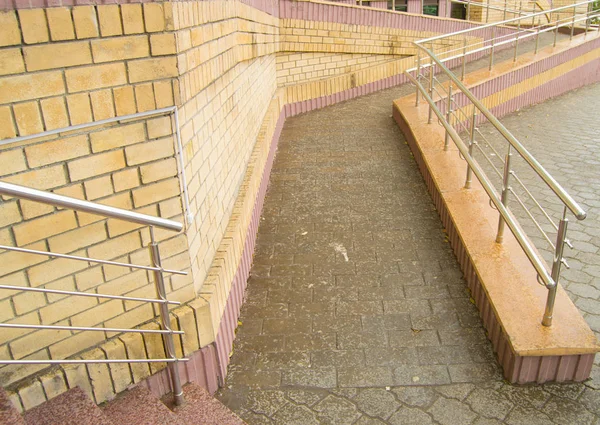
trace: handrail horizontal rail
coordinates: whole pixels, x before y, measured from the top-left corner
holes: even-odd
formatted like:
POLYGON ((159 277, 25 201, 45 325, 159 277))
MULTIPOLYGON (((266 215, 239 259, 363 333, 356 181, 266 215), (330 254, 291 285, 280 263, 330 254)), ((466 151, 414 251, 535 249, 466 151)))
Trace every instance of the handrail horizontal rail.
POLYGON ((435 36, 415 41, 414 44, 420 45, 425 43, 459 35, 466 34, 470 32, 483 30, 489 28, 500 26, 503 26, 509 23, 516 22, 520 20, 528 20, 534 17, 569 9, 577 8, 579 6, 587 5, 593 3, 598 0, 587 0, 582 2, 556 8, 519 17, 513 18, 498 22, 491 23, 475 27, 457 31, 452 33, 435 36))
MULTIPOLYGON (((503 38, 508 38, 507 40, 499 41, 489 45, 484 46, 474 49, 469 50, 465 53, 463 53, 465 47, 461 47, 451 50, 447 50, 442 53, 446 54, 455 51, 460 53, 453 56, 443 58, 438 60, 443 63, 458 59, 464 56, 468 56, 493 49, 503 45, 515 43, 514 33, 509 35, 499 36, 493 40, 499 40, 503 38)), ((555 31, 557 26, 560 28, 569 26, 574 22, 578 22, 585 21, 592 18, 600 18, 600 12, 594 14, 590 14, 583 18, 579 18, 574 20, 570 18, 565 18, 563 23, 556 25, 556 23, 549 25, 540 25, 540 27, 546 27, 535 32, 532 28, 526 28, 519 31, 524 34, 517 37, 519 41, 542 34, 548 32, 555 31)), ((422 63, 420 68, 425 69, 434 66, 432 63, 422 63)), ((492 40, 484 40, 483 42, 479 42, 468 45, 468 47, 488 42, 492 40)), ((418 67, 414 67, 406 70, 406 72, 414 72, 418 67)))
POLYGON ((4 245, 0 245, 0 249, 37 255, 68 259, 79 261, 91 262, 101 264, 138 269, 153 271, 162 271, 162 272, 180 275, 187 275, 187 272, 167 269, 157 267, 140 265, 135 264, 118 262, 107 260, 97 259, 88 257, 76 256, 65 254, 61 254, 48 251, 42 251, 4 245))
MULTIPOLYGON (((521 9, 522 10, 505 8, 497 6, 488 6, 488 3, 493 4, 492 2, 486 1, 485 3, 473 1, 457 0, 450 0, 451 3, 454 3, 466 5, 477 8, 494 10, 505 11, 508 13, 514 14, 527 15, 531 18, 531 15, 527 13, 530 11, 535 12, 536 8, 529 9, 525 8, 521 9)), ((497 2, 497 4, 503 4, 503 2, 497 2)))
POLYGON ((504 219, 519 244, 524 251, 529 260, 544 283, 548 288, 555 287, 557 284, 546 269, 544 262, 537 254, 535 250, 530 243, 509 211, 502 203, 492 184, 476 161, 472 159, 467 148, 454 128, 447 123, 443 114, 436 105, 420 82, 408 72, 405 72, 410 81, 416 86, 430 106, 447 132, 452 139, 462 155, 473 171, 491 200, 504 219))
POLYGON ((119 328, 97 327, 83 327, 73 326, 51 325, 14 324, 0 323, 0 328, 34 329, 41 330, 67 330, 90 331, 96 331, 120 333, 137 333, 160 334, 184 334, 184 331, 164 330, 141 329, 119 328))
POLYGON ((587 215, 583 209, 531 154, 509 131, 466 87, 437 57, 434 53, 419 44, 414 43, 421 49, 433 60, 457 87, 502 135, 556 195, 560 198, 563 203, 574 215, 579 220, 585 219, 587 215))
POLYGON ((37 365, 44 364, 99 364, 122 363, 172 363, 185 362, 189 361, 189 358, 170 358, 166 359, 87 359, 53 360, 49 359, 33 360, 2 360, 0 363, 9 365, 14 364, 33 364, 37 365))
POLYGON ((10 290, 32 292, 50 293, 57 294, 80 296, 86 297, 114 299, 128 301, 134 301, 154 303, 162 304, 181 305, 181 302, 177 301, 172 301, 165 299, 157 299, 134 297, 121 296, 117 295, 101 294, 83 292, 48 289, 44 288, 36 288, 8 285, 0 285, 0 290, 10 290))
POLYGON ((172 106, 159 109, 109 118, 88 123, 79 124, 67 127, 60 128, 34 134, 6 139, 0 141, 0 146, 15 143, 41 138, 63 133, 68 133, 83 129, 96 127, 117 122, 125 121, 167 114, 175 112, 176 106, 172 106))
POLYGON ((179 232, 183 229, 183 225, 175 221, 148 215, 78 199, 39 190, 6 182, 0 181, 0 194, 10 196, 12 196, 46 204, 70 209, 122 220, 150 226, 154 226, 165 229, 179 232))

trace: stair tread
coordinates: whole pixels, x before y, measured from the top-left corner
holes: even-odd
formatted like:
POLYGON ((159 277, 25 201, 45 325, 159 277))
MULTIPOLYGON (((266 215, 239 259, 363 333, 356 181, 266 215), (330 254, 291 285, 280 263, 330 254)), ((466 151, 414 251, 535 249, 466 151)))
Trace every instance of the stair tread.
POLYGON ((115 399, 103 407, 104 414, 116 424, 123 425, 179 425, 182 423, 171 410, 161 402, 161 400, 144 387, 138 386, 120 395, 115 399))
POLYGON ((0 425, 26 425, 25 421, 21 416, 19 412, 14 406, 11 401, 4 389, 0 386, 0 425))
POLYGON ((190 383, 184 387, 185 404, 174 408, 174 411, 181 420, 182 424, 223 425, 245 425, 246 423, 219 401, 213 397, 207 390, 197 385, 190 383))
POLYGON ((105 417, 102 411, 89 397, 81 388, 76 387, 24 413, 23 417, 27 425, 79 425, 83 424, 90 425, 115 425, 109 419, 105 417))

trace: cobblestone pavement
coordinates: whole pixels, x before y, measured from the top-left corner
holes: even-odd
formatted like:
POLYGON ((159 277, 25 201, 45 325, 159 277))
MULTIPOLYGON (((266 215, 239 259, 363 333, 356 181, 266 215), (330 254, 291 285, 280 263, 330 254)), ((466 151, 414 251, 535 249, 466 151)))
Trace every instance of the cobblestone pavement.
POLYGON ((393 424, 600 424, 600 391, 596 391, 594 383, 516 387, 505 383, 432 203, 409 149, 391 117, 391 102, 411 89, 405 85, 289 119, 284 127, 264 209, 248 288, 225 388, 217 396, 250 424, 353 424, 360 425, 393 424))

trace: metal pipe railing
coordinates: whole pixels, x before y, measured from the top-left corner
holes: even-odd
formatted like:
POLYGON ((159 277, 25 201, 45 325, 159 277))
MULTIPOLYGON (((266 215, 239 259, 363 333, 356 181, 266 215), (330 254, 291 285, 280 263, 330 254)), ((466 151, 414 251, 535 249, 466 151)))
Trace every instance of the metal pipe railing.
POLYGON ((181 186, 185 210, 185 217, 189 226, 195 218, 191 212, 183 154, 183 147, 181 139, 178 108, 174 106, 163 108, 131 114, 117 116, 101 120, 54 129, 28 135, 16 137, 0 140, 0 146, 40 139, 67 133, 71 134, 78 131, 85 130, 110 124, 130 122, 142 119, 167 115, 173 115, 177 150, 178 165, 180 169, 181 179, 181 186))
POLYGON ((9 324, 1 323, 0 328, 32 329, 55 330, 64 330, 87 331, 95 331, 119 333, 137 333, 160 334, 185 334, 181 331, 165 330, 140 329, 120 328, 98 327, 61 326, 55 325, 46 325, 14 324, 9 324))
POLYGON ((165 229, 180 232, 183 228, 183 224, 170 220, 152 216, 118 208, 78 199, 14 184, 0 181, 0 194, 15 197, 45 204, 98 215, 109 218, 114 218, 143 225, 154 226, 165 229))
POLYGON ((0 290, 9 290, 38 292, 87 297, 104 298, 154 303, 158 304, 161 329, 130 329, 106 327, 89 327, 65 325, 49 325, 10 323, 0 324, 0 329, 14 328, 20 329, 84 331, 118 333, 161 334, 166 355, 166 359, 104 359, 87 361, 79 360, 0 360, 0 364, 68 364, 91 363, 146 363, 165 362, 168 366, 175 405, 181 405, 184 401, 181 380, 179 374, 178 362, 189 360, 178 358, 175 348, 174 335, 183 335, 183 331, 173 330, 170 325, 169 304, 180 304, 167 299, 164 277, 165 272, 186 276, 186 272, 174 270, 167 270, 162 267, 159 250, 154 233, 154 226, 164 229, 180 232, 183 228, 183 224, 174 221, 69 197, 0 181, 0 195, 15 197, 58 207, 99 215, 103 217, 117 219, 149 226, 151 240, 149 246, 153 266, 146 266, 58 253, 1 245, 0 249, 79 261, 152 271, 157 295, 156 299, 90 293, 86 292, 56 290, 41 288, 33 288, 10 285, 0 285, 0 290))
POLYGON ((63 295, 72 295, 77 296, 99 298, 114 299, 128 301, 135 301, 153 303, 164 303, 172 305, 180 305, 181 303, 177 301, 164 300, 145 298, 114 295, 72 291, 58 290, 43 288, 35 288, 18 286, 8 285, 0 285, 0 289, 18 291, 35 292, 56 294, 63 295))
MULTIPOLYGON (((495 49, 501 46, 516 43, 528 38, 533 37, 539 38, 539 34, 554 31, 555 35, 554 40, 554 47, 556 44, 556 36, 558 28, 570 26, 573 23, 571 18, 567 18, 556 21, 556 25, 551 26, 543 25, 518 31, 512 34, 501 35, 496 37, 495 34, 497 26, 492 28, 492 36, 489 40, 478 41, 469 45, 466 51, 466 55, 472 55, 485 52, 489 50, 490 54, 489 68, 491 71, 494 61, 494 57, 495 49), (474 47, 479 45, 484 45, 481 47, 474 47), (517 38, 514 34, 519 35, 517 38), (504 39, 503 41, 497 41, 504 39), (489 43, 489 45, 484 44, 489 43)), ((446 56, 439 59, 441 62, 445 63, 455 59, 463 59, 465 55, 465 51, 464 47, 459 47, 452 49, 445 49, 437 54, 446 56), (459 52, 451 57, 446 55, 455 52, 459 52)), ((590 17, 600 17, 600 11, 596 11, 594 14, 584 17, 576 19, 575 23, 589 20, 590 17)), ((429 64, 423 64, 420 68, 426 68, 430 66, 429 64)), ((412 68, 407 71, 411 72, 418 68, 412 68)), ((536 54, 538 49, 536 44, 536 54)))
POLYGON ((551 190, 556 193, 561 200, 576 217, 577 219, 582 220, 586 218, 586 213, 583 209, 541 165, 513 135, 509 131, 466 87, 437 57, 434 53, 415 42, 418 47, 431 57, 431 58, 450 79, 457 87, 481 113, 503 136, 529 165, 542 179, 551 190))
POLYGON ((556 284, 546 269, 544 262, 539 257, 534 248, 521 230, 518 224, 509 211, 502 203, 492 184, 487 177, 477 162, 468 155, 468 149, 464 144, 456 131, 444 118, 443 114, 428 95, 426 90, 409 72, 404 73, 409 79, 419 90, 422 96, 433 108, 435 114, 444 128, 456 145, 462 155, 488 195, 495 207, 504 218, 509 228, 524 251, 540 277, 546 286, 552 286, 556 284))
MULTIPOLYGON (((491 112, 464 86, 466 56, 479 52, 490 50, 490 71, 493 63, 494 48, 506 44, 514 44, 513 61, 517 58, 519 39, 535 36, 535 54, 538 52, 540 33, 550 31, 557 31, 560 26, 571 26, 571 37, 576 22, 585 21, 587 31, 591 17, 600 16, 598 12, 588 13, 577 19, 577 7, 591 4, 592 0, 583 2, 506 20, 441 36, 432 37, 415 42, 418 57, 417 68, 406 71, 406 75, 416 85, 416 96, 424 99, 429 104, 429 115, 435 113, 445 130, 444 150, 448 150, 449 139, 453 140, 459 150, 460 157, 468 162, 465 189, 470 187, 472 174, 476 175, 490 199, 491 204, 500 212, 496 242, 502 243, 505 224, 509 228, 537 273, 539 281, 549 289, 542 325, 551 326, 555 298, 562 263, 568 267, 563 256, 564 245, 572 246, 566 236, 568 221, 565 216, 567 211, 573 213, 578 220, 586 219, 586 212, 491 112), (517 153, 530 168, 562 202, 564 206, 563 216, 558 225, 554 223, 529 190, 525 188, 526 193, 558 232, 556 244, 552 243, 540 223, 527 211, 537 228, 554 249, 554 258, 551 272, 509 209, 508 193, 513 193, 519 206, 526 206, 510 185, 511 175, 519 184, 523 184, 511 167, 511 157, 517 153), (503 161, 493 146, 487 142, 503 165, 501 173, 475 140, 475 127, 477 115, 491 124, 508 144, 508 151, 503 161), (480 150, 502 180, 501 195, 497 192, 485 173, 473 157, 474 146, 480 150), (439 80, 431 75, 435 66, 448 77, 445 99, 433 85, 439 80), (535 17, 543 14, 549 16, 556 14, 556 25, 541 25, 534 27, 535 17), (496 38, 496 30, 499 26, 516 23, 517 31, 496 38), (443 63, 462 58, 460 75, 456 75, 443 63), (474 32, 491 28, 492 39, 478 41, 474 32), (424 68, 429 68, 429 89, 425 88, 419 78, 424 68), (456 130, 462 127, 468 134, 468 147, 456 130), (522 29, 521 23, 532 19, 532 28, 522 29), (574 12, 564 19, 558 15, 558 11, 570 11, 574 12), (445 58, 440 58, 434 48, 441 45, 445 58), (476 43, 467 46, 467 36, 472 36, 476 43), (462 95, 459 102, 453 99, 453 93, 462 95), (473 109, 461 106, 465 100, 473 109), (433 98, 434 91, 438 97, 439 106, 433 98), (460 118, 453 109, 453 103, 456 111, 465 118, 460 118), (453 43, 457 47, 448 49, 453 43), (446 106, 446 112, 442 111, 442 106, 446 106), (411 71, 416 71, 414 78, 411 71)), ((523 15, 522 11, 523 3, 519 0, 519 15, 523 15)))
POLYGON ((43 365, 47 364, 51 365, 72 364, 108 364, 113 363, 117 364, 130 363, 173 363, 189 361, 189 358, 179 358, 177 359, 163 358, 157 359, 84 359, 50 360, 52 359, 42 360, 2 360, 0 363, 8 365, 13 365, 17 364, 24 365, 43 365))
POLYGON ((523 17, 518 17, 504 20, 500 22, 492 23, 457 31, 452 33, 435 36, 423 39, 413 42, 413 43, 418 45, 440 40, 450 37, 466 34, 470 32, 479 31, 489 28, 492 28, 498 26, 505 26, 508 24, 516 22, 522 19, 529 19, 536 16, 539 16, 550 13, 556 13, 563 10, 567 10, 589 4, 593 3, 597 0, 587 0, 582 2, 560 7, 545 11, 533 13, 523 17))
POLYGON ((72 255, 56 253, 52 252, 35 250, 10 246, 0 245, 0 249, 37 255, 40 255, 57 258, 72 259, 72 260, 88 262, 114 266, 131 268, 152 271, 162 270, 163 272, 180 275, 187 275, 187 272, 167 269, 160 269, 156 267, 139 265, 135 264, 112 261, 72 255))

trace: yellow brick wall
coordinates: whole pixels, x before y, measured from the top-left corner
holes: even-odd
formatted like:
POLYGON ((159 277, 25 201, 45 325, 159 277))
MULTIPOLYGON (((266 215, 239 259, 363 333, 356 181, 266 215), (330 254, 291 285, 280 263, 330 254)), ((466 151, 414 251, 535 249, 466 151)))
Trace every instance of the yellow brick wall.
POLYGON ((380 64, 400 58, 396 55, 347 54, 343 53, 334 54, 328 53, 296 53, 283 52, 277 54, 277 82, 279 87, 294 85, 302 82, 318 80, 371 67, 380 64))
MULTIPOLYGON (((13 166, 0 169, 0 180, 38 188, 147 214, 182 220, 180 189, 170 117, 166 116, 99 129, 94 131, 41 141, 4 146, 0 152, 0 161, 9 161, 13 166)), ((139 225, 78 212, 64 210, 24 200, 6 199, 0 203, 2 244, 144 265, 151 264, 146 247, 149 240, 148 229, 139 225)), ((150 272, 106 265, 88 267, 87 263, 12 252, 1 252, 0 257, 0 280, 1 284, 64 290, 71 290, 140 297, 156 297, 150 272)), ((4 322, 52 325, 134 327, 154 317, 153 308, 139 303, 3 290, 0 294, 4 322)), ((0 334, 0 350, 7 348, 13 359, 66 358, 103 340, 105 334, 98 332, 75 333, 69 332, 10 330, 0 334)), ((165 267, 189 270, 186 236, 162 231, 157 233, 162 242, 160 247, 165 267)), ((167 277, 169 298, 186 302, 194 297, 190 277, 167 277)), ((24 377, 30 368, 0 368, 5 385, 24 377)))
POLYGON ((281 51, 298 52, 317 52, 366 54, 377 55, 415 55, 415 49, 412 42, 433 34, 422 31, 416 31, 384 27, 373 27, 362 25, 355 25, 327 22, 320 22, 291 19, 281 19, 281 51))
MULTIPOLYGON (((0 12, 0 137, 5 139, 174 105, 178 94, 176 44, 169 4, 82 6, 0 12)), ((182 204, 171 116, 162 116, 0 146, 0 179, 77 198, 182 221, 182 204)), ((106 220, 89 214, 62 210, 29 201, 4 198, 0 202, 0 244, 149 265, 148 228, 112 219, 106 220)), ((90 267, 84 262, 3 251, 0 255, 0 284, 92 292, 141 297, 156 297, 151 275, 147 271, 99 265, 90 267)), ((65 297, 60 295, 2 290, 0 296, 3 322, 51 325, 134 327, 156 316, 151 306, 116 300, 65 297)), ((34 331, 14 329, 2 332, 0 343, 1 358, 24 359, 66 358, 101 342, 108 336, 101 332, 34 331)), ((190 270, 187 236, 158 231, 165 268, 190 270)), ((167 276, 169 298, 187 302, 195 297, 191 276, 167 276)), ((0 368, 0 380, 4 386, 15 382, 44 367, 12 366, 0 368)))
POLYGON ((177 60, 174 54, 175 42, 172 33, 169 41, 152 33, 155 19, 163 21, 159 31, 171 28, 173 23, 166 19, 162 4, 133 5, 79 6, 69 8, 29 9, 0 12, 0 120, 0 138, 9 138, 104 119, 110 117, 174 105, 173 78, 177 76, 177 60))
POLYGON ((180 74, 181 126, 191 207, 195 219, 188 231, 193 272, 197 291, 201 288, 212 264, 232 214, 235 201, 264 116, 276 89, 275 53, 279 42, 279 19, 237 2, 178 2, 173 4, 174 23, 177 29, 178 59, 180 74))
MULTIPOLYGON (((87 6, 0 12, 0 138, 9 138, 177 104, 187 181, 181 183, 169 117, 140 120, 42 140, 0 147, 1 179, 77 197, 183 221, 180 185, 188 187, 193 220, 181 236, 157 231, 165 267, 190 271, 189 277, 171 276, 167 279, 169 298, 190 302, 172 311, 174 327, 187 329, 177 351, 189 353, 214 341, 239 261, 275 126, 284 104, 325 96, 395 75, 414 65, 413 59, 401 56, 412 53, 409 41, 434 34, 279 19, 236 1, 210 1, 87 6), (308 70, 310 59, 325 63, 325 69, 308 70), (293 74, 292 80, 284 71, 298 68, 293 74)), ((148 264, 148 230, 137 226, 5 198, 0 203, 0 243, 148 264)), ((0 253, 0 283, 152 297, 154 291, 149 273, 99 265, 85 270, 82 264, 12 253, 0 253)), ((87 299, 78 302, 55 295, 0 292, 0 320, 17 322, 127 327, 146 322, 145 327, 156 328, 152 307, 129 302, 87 299)), ((11 330, 0 339, 0 358, 39 358, 75 356, 99 358, 162 356, 162 345, 156 337, 131 334, 118 336, 90 333, 11 330)), ((26 410, 76 384, 86 389, 99 403, 162 368, 162 364, 66 366, 39 376, 27 385, 18 386, 17 402, 26 410)), ((4 385, 14 383, 39 368, 7 367, 0 369, 0 380, 4 385)))

